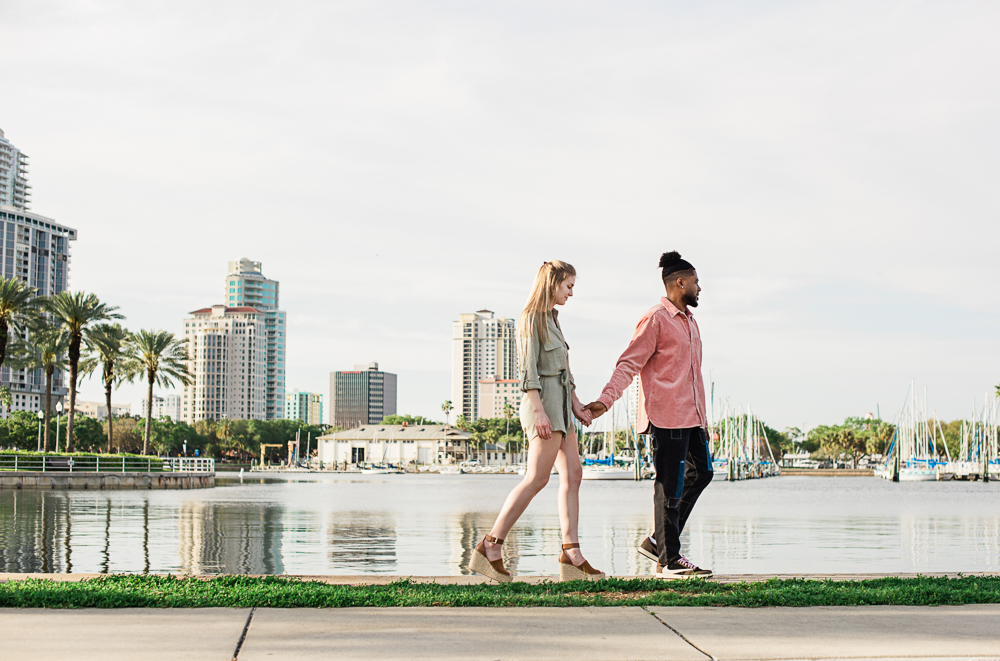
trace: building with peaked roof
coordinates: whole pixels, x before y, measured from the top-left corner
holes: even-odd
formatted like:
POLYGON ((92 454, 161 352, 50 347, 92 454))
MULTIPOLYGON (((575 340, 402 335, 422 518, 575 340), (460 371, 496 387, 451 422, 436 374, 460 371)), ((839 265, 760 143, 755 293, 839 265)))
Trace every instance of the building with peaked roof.
POLYGON ((374 424, 361 426, 348 430, 317 437, 318 459, 326 466, 383 463, 404 466, 413 464, 420 465, 451 464, 467 460, 471 433, 446 425, 386 425, 374 424))

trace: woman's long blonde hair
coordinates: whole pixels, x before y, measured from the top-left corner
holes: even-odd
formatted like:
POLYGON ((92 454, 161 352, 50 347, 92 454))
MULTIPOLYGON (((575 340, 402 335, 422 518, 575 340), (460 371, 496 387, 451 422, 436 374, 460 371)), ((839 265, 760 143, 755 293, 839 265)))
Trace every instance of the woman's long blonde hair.
POLYGON ((547 319, 547 313, 552 305, 557 288, 570 277, 576 276, 575 267, 565 262, 555 260, 545 262, 538 271, 530 294, 518 322, 518 338, 527 338, 531 336, 533 331, 537 332, 539 338, 544 341, 549 338, 547 319))

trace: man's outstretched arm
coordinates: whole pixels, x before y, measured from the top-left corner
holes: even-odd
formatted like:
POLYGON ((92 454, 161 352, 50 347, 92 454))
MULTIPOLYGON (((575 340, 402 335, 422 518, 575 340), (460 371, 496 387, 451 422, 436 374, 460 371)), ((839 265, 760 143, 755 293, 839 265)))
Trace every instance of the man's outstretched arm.
POLYGON ((616 400, 620 398, 622 394, 649 359, 655 351, 659 332, 658 323, 653 315, 641 319, 629 345, 617 361, 616 367, 608 383, 597 400, 584 406, 596 418, 605 413, 616 400))

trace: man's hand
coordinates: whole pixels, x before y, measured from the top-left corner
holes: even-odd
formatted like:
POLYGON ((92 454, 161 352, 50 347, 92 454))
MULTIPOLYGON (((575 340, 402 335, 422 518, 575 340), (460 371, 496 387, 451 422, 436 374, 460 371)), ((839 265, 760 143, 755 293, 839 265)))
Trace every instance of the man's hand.
POLYGON ((604 404, 599 401, 595 401, 586 405, 584 408, 590 411, 594 419, 598 418, 606 412, 607 408, 604 404))
POLYGON ((585 426, 589 427, 592 423, 593 417, 590 411, 584 406, 574 402, 572 407, 574 416, 585 426))

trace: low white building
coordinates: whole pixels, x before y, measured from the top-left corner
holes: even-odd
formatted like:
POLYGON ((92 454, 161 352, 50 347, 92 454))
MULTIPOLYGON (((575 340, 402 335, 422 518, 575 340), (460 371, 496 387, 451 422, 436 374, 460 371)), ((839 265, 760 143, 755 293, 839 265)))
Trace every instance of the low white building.
MULTIPOLYGON (((103 402, 84 401, 78 400, 75 402, 77 415, 104 420, 107 416, 107 405, 103 402)), ((118 404, 112 403, 112 412, 115 417, 125 417, 131 415, 131 404, 118 404)))
POLYGON ((469 439, 472 434, 447 425, 363 425, 353 429, 317 437, 318 460, 324 465, 378 464, 383 463, 405 466, 409 464, 428 465, 457 463, 469 459, 469 439))

